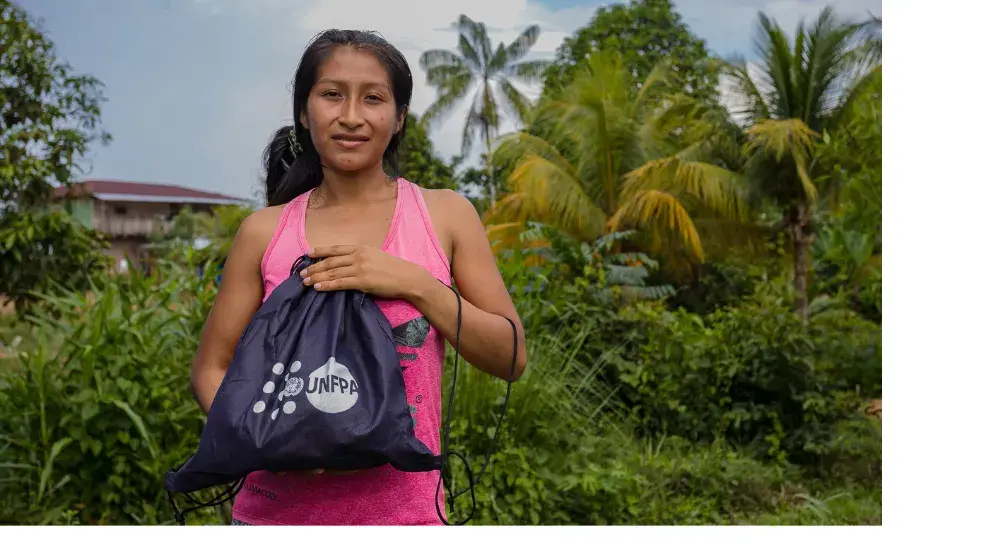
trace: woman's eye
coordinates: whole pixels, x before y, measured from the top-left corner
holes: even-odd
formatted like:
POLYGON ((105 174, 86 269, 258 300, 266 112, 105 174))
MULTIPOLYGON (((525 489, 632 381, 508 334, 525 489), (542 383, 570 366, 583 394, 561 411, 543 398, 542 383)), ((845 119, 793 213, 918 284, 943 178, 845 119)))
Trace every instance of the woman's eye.
POLYGON ((366 97, 366 100, 375 102, 379 102, 383 100, 378 96, 373 94, 366 97))
POLYGON ((334 91, 328 91, 323 94, 324 97, 341 97, 341 96, 340 92, 334 91))

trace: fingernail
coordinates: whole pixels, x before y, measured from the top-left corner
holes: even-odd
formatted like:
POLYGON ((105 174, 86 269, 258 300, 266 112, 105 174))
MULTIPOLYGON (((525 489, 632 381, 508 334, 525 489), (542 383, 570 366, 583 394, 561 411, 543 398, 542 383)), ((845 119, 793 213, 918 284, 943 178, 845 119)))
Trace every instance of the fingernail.
POLYGON ((303 283, 305 284, 303 285, 310 285, 312 282, 311 278, 305 278, 303 283))

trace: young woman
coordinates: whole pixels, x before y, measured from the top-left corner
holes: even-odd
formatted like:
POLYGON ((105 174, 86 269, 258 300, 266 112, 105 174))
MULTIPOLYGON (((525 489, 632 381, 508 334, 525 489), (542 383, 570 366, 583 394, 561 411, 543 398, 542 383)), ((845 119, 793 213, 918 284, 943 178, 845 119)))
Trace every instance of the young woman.
MULTIPOLYGON (((204 329, 191 374, 192 389, 201 407, 207 412, 222 381, 241 334, 261 304, 304 253, 322 260, 302 272, 305 283, 317 290, 357 289, 373 295, 395 330, 406 339, 398 348, 417 436, 435 453, 440 453, 441 385, 445 338, 454 345, 458 304, 450 285, 453 278, 462 297, 461 357, 482 371, 507 380, 513 355, 510 317, 517 329, 518 352, 514 378, 520 377, 527 363, 522 325, 500 275, 479 216, 467 199, 449 190, 425 190, 401 177, 392 179, 382 170, 393 163, 403 137, 413 80, 403 54, 375 34, 331 29, 319 35, 304 52, 294 79, 293 104, 294 125, 279 129, 265 152, 267 207, 247 217, 237 234, 224 269, 220 290, 204 329)), ((233 524, 323 524, 440 524, 435 503, 438 472, 404 473, 387 466, 348 473, 252 473, 233 504, 233 524)))

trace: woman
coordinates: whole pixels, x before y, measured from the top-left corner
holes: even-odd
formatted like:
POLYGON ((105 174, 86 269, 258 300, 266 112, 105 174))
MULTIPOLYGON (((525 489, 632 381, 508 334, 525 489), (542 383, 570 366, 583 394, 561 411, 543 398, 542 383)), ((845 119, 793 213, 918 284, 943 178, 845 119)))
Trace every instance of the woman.
MULTIPOLYGON (((206 323, 192 371, 191 384, 200 406, 207 412, 231 360, 241 334, 260 305, 286 277, 296 259, 304 253, 321 260, 302 272, 305 284, 317 290, 358 289, 374 296, 396 332, 408 401, 415 420, 417 436, 435 453, 440 453, 441 383, 445 339, 454 344, 458 303, 450 286, 453 277, 462 296, 461 356, 475 367, 507 380, 513 355, 509 317, 516 326, 519 351, 513 378, 521 376, 526 364, 523 327, 497 268, 479 216, 467 199, 450 190, 425 190, 403 178, 391 179, 382 169, 393 162, 403 138, 413 80, 403 54, 375 34, 353 31, 330 30, 319 35, 304 52, 294 79, 293 102, 294 126, 280 128, 265 151, 267 207, 254 213, 240 227, 225 266, 219 294, 206 323)), ((233 504, 233 524, 318 524, 440 524, 435 499, 437 472, 404 473, 388 466, 349 473, 252 473, 233 504)))

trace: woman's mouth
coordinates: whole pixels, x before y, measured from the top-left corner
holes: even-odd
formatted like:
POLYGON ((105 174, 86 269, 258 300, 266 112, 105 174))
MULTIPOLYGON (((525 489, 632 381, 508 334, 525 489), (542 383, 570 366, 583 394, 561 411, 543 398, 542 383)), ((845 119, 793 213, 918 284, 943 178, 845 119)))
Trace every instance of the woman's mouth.
POLYGON ((333 140, 342 147, 347 149, 351 149, 359 147, 369 141, 368 137, 362 135, 344 134, 338 134, 333 136, 333 140))

